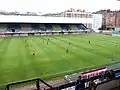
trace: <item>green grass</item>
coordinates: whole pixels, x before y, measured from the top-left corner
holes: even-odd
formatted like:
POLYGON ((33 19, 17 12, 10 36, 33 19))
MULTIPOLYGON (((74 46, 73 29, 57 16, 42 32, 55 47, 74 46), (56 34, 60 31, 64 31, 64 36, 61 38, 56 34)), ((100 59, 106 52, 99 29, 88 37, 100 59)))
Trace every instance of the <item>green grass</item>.
POLYGON ((116 60, 120 60, 120 37, 111 36, 105 35, 70 35, 68 36, 55 36, 47 37, 49 36, 39 37, 34 37, 36 36, 30 37, 25 37, 5 38, 1 38, 0 41, 0 85, 8 83, 13 82, 24 80, 37 77, 41 77, 48 78, 57 77, 70 73, 75 72, 79 72, 80 70, 89 69, 91 69, 86 67, 95 67, 110 63, 113 54, 116 60), (48 44, 47 45, 47 41, 48 37, 50 40, 48 44), (68 53, 65 52, 68 47, 69 49, 68 53), (32 52, 35 52, 35 56, 32 55, 32 52), (89 45, 89 41, 90 39, 91 43, 89 45), (71 43, 69 47, 69 42, 71 43))

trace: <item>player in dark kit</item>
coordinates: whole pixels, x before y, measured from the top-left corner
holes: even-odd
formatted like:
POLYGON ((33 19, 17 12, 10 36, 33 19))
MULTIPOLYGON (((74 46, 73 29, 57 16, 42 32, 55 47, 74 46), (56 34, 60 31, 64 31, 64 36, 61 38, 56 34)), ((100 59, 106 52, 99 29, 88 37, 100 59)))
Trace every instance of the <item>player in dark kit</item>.
POLYGON ((91 43, 89 40, 89 45, 91 43))
POLYGON ((68 49, 66 49, 66 53, 68 53, 68 49))
POLYGON ((69 47, 71 43, 69 41, 69 47))
POLYGON ((35 52, 33 52, 33 57, 35 54, 35 52))
POLYGON ((48 38, 47 43, 47 45, 50 39, 48 38))
POLYGON ((48 42, 50 40, 48 37, 48 42))
POLYGON ((48 40, 47 43, 48 45, 48 40))

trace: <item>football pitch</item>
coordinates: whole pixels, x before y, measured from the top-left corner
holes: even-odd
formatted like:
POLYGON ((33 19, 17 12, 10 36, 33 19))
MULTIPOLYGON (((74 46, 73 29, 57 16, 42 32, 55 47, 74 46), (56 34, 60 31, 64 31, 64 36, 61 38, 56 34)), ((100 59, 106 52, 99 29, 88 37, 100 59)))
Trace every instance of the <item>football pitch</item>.
POLYGON ((66 75, 68 71, 73 72, 78 72, 83 69, 83 70, 88 67, 95 67, 103 65, 112 62, 110 59, 114 57, 115 60, 120 60, 120 37, 105 35, 100 35, 94 34, 86 35, 88 34, 85 35, 77 35, 57 36, 36 36, 24 37, 4 38, 0 38, 0 85, 12 82, 14 82, 29 79, 37 77, 48 77, 52 78, 53 77, 51 76, 56 74, 56 77, 62 75, 62 74, 66 75), (32 54, 34 53, 35 55, 32 54))

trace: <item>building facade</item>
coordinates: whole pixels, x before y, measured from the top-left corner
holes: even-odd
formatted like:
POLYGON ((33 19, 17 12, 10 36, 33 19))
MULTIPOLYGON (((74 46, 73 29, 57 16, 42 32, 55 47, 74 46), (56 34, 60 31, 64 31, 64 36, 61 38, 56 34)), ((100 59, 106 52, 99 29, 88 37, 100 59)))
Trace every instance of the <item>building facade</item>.
POLYGON ((102 25, 106 26, 107 27, 120 27, 120 11, 116 11, 106 10, 102 10, 95 13, 98 14, 102 14, 103 18, 102 19, 102 25))

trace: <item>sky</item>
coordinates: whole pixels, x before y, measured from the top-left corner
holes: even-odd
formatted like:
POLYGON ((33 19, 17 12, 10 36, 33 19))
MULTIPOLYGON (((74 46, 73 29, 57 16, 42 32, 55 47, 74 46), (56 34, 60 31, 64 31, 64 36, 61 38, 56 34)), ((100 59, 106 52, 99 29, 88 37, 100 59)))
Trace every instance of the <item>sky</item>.
POLYGON ((99 10, 104 9, 119 10, 120 8, 120 1, 114 0, 0 0, 0 10, 11 11, 27 12, 25 11, 34 12, 41 12, 45 13, 56 12, 61 12, 69 9, 70 8, 74 8, 76 11, 76 9, 80 9, 84 10, 83 9, 88 12, 98 11, 99 10))

